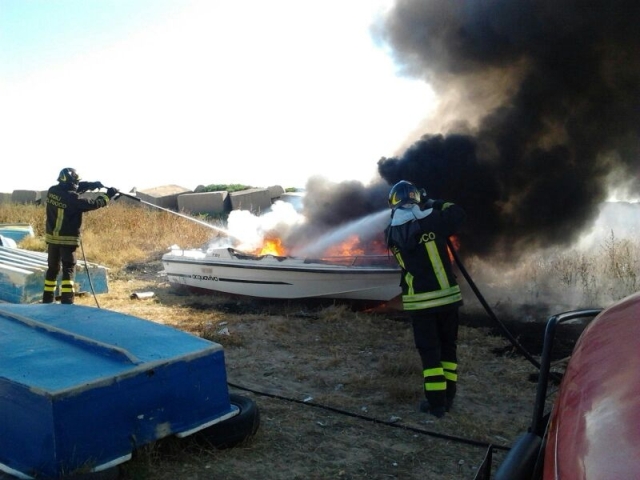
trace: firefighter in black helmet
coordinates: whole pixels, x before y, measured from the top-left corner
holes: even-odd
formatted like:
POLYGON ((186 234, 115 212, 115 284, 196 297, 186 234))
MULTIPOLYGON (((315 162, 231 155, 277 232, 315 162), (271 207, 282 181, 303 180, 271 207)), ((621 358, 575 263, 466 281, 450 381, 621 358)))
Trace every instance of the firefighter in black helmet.
POLYGON ((389 205, 392 210, 390 223, 385 230, 387 245, 401 267, 402 309, 408 313, 412 322, 415 344, 422 361, 425 399, 420 404, 420 410, 442 418, 451 407, 456 393, 457 365, 458 310, 462 303, 462 295, 453 272, 447 244, 448 237, 457 233, 466 216, 462 208, 452 203, 426 198, 426 192, 407 181, 399 181, 389 192, 389 205))
POLYGON ((100 208, 105 207, 117 193, 116 189, 109 187, 105 193, 101 193, 94 199, 81 198, 79 194, 92 190, 107 188, 100 182, 83 182, 74 168, 63 168, 58 177, 58 183, 49 188, 45 199, 46 215, 46 232, 45 239, 48 249, 48 267, 46 271, 42 303, 53 303, 57 282, 57 278, 62 265, 62 275, 60 289, 61 304, 74 304, 74 282, 76 263, 76 250, 80 243, 80 233, 83 213, 100 208))

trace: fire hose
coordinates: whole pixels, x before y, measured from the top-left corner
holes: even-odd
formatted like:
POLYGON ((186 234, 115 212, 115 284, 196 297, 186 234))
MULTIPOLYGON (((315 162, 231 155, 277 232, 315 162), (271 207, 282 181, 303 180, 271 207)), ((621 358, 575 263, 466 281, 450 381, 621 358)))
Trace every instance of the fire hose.
MULTIPOLYGON (((453 257, 461 272, 476 296, 492 320, 497 324, 517 350, 537 368, 540 369, 541 365, 517 340, 508 329, 497 317, 484 298, 466 269, 450 239, 447 239, 447 243, 453 257)), ((181 214, 172 210, 164 208, 149 202, 147 202, 136 196, 121 192, 120 190, 116 189, 116 200, 121 196, 126 197, 141 203, 198 223, 204 226, 218 230, 222 230, 206 222, 199 220, 187 215, 181 214)))
MULTIPOLYGON (((374 418, 356 414, 324 405, 307 402, 255 390, 228 382, 229 386, 252 392, 256 394, 273 398, 295 402, 321 408, 342 414, 384 425, 398 427, 418 433, 426 434, 454 441, 477 446, 488 446, 483 442, 479 442, 474 440, 452 436, 436 432, 423 430, 401 425, 397 425, 392 422, 387 422, 374 418)), ((449 249, 462 274, 491 319, 497 323, 510 341, 536 368, 540 369, 541 365, 517 340, 497 317, 484 298, 466 269, 457 252, 448 238, 447 241, 449 249)), ((136 196, 124 193, 116 189, 116 195, 112 198, 116 200, 120 197, 125 197, 149 206, 195 222, 210 228, 221 230, 210 224, 188 216, 143 200, 136 196)), ((82 249, 85 266, 94 298, 96 297, 88 270, 88 265, 82 249)), ((492 446, 498 449, 509 450, 508 447, 492 446)), ((100 306, 95 298, 99 309, 100 306)))
MULTIPOLYGON (((530 362, 538 369, 542 368, 540 364, 518 341, 511 333, 503 322, 501 322, 490 307, 466 269, 450 239, 446 239, 450 251, 460 271, 465 278, 474 293, 491 319, 497 324, 514 347, 530 362)), ((154 204, 143 200, 136 196, 124 193, 117 189, 115 189, 117 193, 114 197, 114 201, 121 197, 125 197, 149 206, 189 220, 212 229, 222 230, 206 222, 197 219, 154 204)))
POLYGON ((121 192, 117 189, 115 189, 117 193, 114 197, 114 200, 116 200, 120 197, 126 197, 141 203, 169 213, 195 222, 199 224, 219 231, 221 229, 214 226, 209 223, 202 221, 190 216, 179 213, 174 211, 154 204, 150 202, 145 201, 140 198, 136 196, 121 192))
POLYGON ((466 269, 450 239, 448 237, 447 242, 450 251, 463 276, 491 319, 498 325, 508 339, 518 351, 538 369, 540 369, 541 365, 517 340, 511 333, 503 322, 501 322, 490 307, 466 269))
MULTIPOLYGON (((121 197, 125 197, 146 205, 166 212, 177 216, 197 223, 201 225, 215 230, 219 232, 222 232, 229 236, 233 236, 230 232, 206 222, 197 219, 191 216, 180 213, 154 204, 150 202, 145 201, 138 197, 130 194, 125 193, 115 188, 111 187, 117 193, 113 196, 113 200, 116 200, 121 197)), ((94 289, 91 277, 89 273, 88 263, 85 256, 82 243, 80 243, 86 271, 90 287, 98 308, 100 308, 94 289)))

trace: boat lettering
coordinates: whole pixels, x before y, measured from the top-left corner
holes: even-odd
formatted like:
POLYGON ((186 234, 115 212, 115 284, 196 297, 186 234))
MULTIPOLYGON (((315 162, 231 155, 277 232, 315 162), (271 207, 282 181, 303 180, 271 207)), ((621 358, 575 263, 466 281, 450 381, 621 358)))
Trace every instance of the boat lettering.
POLYGON ((202 275, 194 274, 190 277, 197 280, 204 280, 217 281, 219 280, 217 276, 202 275))

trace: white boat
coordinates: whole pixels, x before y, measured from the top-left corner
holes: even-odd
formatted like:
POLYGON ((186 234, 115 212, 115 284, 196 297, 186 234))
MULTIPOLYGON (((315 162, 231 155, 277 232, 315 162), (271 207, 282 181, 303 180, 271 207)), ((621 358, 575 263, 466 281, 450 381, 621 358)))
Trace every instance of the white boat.
POLYGON ((386 302, 400 294, 400 271, 393 257, 386 255, 369 255, 314 258, 302 258, 286 256, 249 254, 227 247, 221 248, 181 250, 173 249, 162 257, 164 270, 170 284, 197 290, 206 290, 253 297, 283 299, 324 298, 386 302))

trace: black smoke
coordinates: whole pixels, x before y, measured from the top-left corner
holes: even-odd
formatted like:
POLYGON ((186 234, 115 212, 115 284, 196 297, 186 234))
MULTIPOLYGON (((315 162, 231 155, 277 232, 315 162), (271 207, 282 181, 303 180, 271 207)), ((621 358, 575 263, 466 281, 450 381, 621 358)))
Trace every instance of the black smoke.
POLYGON ((623 187, 631 193, 640 193, 640 2, 628 0, 399 0, 375 28, 379 41, 387 46, 403 73, 426 80, 445 99, 455 93, 457 99, 449 111, 440 112, 450 120, 437 131, 427 132, 402 154, 378 161, 378 173, 390 185, 403 178, 426 188, 431 196, 449 199, 465 207, 470 217, 461 243, 473 254, 502 254, 510 259, 533 248, 569 244, 596 219, 599 204, 606 199, 611 187, 623 187))
MULTIPOLYGON (((334 183, 318 176, 308 180, 306 187, 306 194, 304 200, 304 215, 309 220, 306 224, 287 235, 285 242, 287 248, 294 250, 309 245, 325 235, 339 228, 362 219, 372 214, 387 209, 388 186, 379 180, 372 185, 366 185, 359 181, 349 181, 334 183)), ((381 242, 383 242, 383 228, 380 228, 377 235, 370 232, 360 232, 363 239, 363 244, 358 246, 368 253, 381 253, 381 242)))

